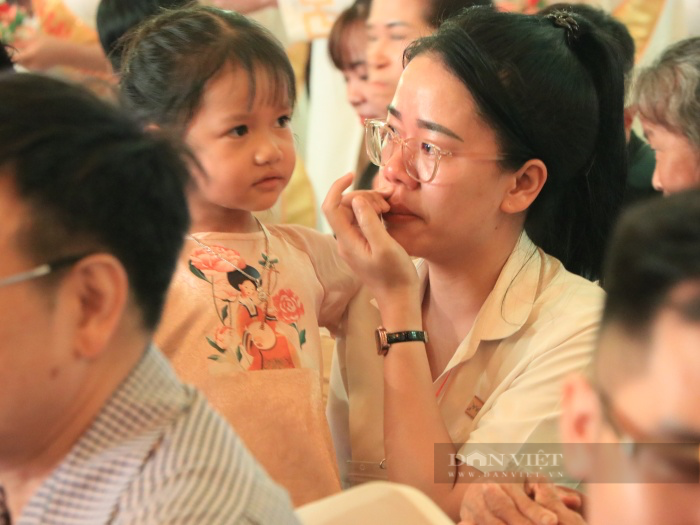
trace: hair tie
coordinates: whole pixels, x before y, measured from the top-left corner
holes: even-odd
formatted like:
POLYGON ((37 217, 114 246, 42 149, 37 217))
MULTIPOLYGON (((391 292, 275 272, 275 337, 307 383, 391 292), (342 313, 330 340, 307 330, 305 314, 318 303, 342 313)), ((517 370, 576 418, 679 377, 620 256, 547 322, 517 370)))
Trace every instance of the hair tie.
POLYGON ((551 20, 554 26, 565 29, 568 44, 570 45, 579 37, 579 27, 578 23, 573 16, 571 12, 558 10, 546 15, 545 18, 551 20))

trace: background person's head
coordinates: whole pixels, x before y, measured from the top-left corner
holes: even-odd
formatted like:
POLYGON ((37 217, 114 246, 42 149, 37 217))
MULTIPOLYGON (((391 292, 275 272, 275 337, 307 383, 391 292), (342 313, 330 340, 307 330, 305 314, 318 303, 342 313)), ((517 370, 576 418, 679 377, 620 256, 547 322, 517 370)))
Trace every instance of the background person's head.
MULTIPOLYGON (((626 156, 623 123, 623 79, 617 55, 588 21, 576 15, 564 14, 554 18, 503 13, 487 8, 472 8, 444 23, 435 35, 422 39, 408 49, 406 55, 410 62, 424 55, 442 66, 465 87, 473 99, 478 117, 495 136, 497 151, 477 152, 501 157, 500 172, 514 174, 529 167, 535 159, 546 167, 546 183, 527 195, 528 201, 520 202, 502 213, 518 215, 531 239, 548 253, 558 258, 573 272, 595 278, 599 276, 605 241, 621 201, 626 175, 626 156)), ((455 159, 443 161, 445 167, 455 159)))
POLYGON ((131 33, 122 60, 121 90, 126 105, 144 124, 168 129, 182 136, 199 161, 199 166, 192 170, 194 184, 188 189, 193 220, 198 221, 192 204, 205 212, 240 213, 251 219, 248 212, 266 210, 272 207, 292 175, 295 162, 294 139, 289 125, 296 95, 294 73, 286 53, 277 39, 263 27, 240 14, 205 6, 194 6, 166 12, 148 19, 131 33))
POLYGON ((565 389, 562 424, 563 440, 568 443, 616 443, 624 440, 623 433, 636 442, 695 443, 679 446, 657 445, 632 447, 630 443, 610 451, 611 446, 583 446, 577 460, 571 462, 573 473, 588 482, 590 523, 683 524, 700 524, 698 469, 698 444, 700 440, 700 413, 697 409, 700 385, 700 191, 694 190, 638 205, 624 215, 612 239, 606 271, 607 297, 591 385, 582 378, 571 379, 565 389), (603 483, 625 472, 639 483, 603 483), (620 506, 620 500, 631 504, 620 506))
POLYGON ((148 17, 155 15, 164 9, 172 9, 193 3, 194 0, 142 0, 125 2, 124 0, 101 0, 98 6, 96 24, 101 45, 112 66, 115 73, 119 72, 121 64, 121 56, 123 52, 123 36, 148 17))
MULTIPOLYGON (((180 152, 170 142, 145 133, 139 124, 82 88, 30 73, 0 76, 0 209, 4 210, 0 228, 0 283, 0 378, 4 394, 0 400, 0 461, 6 460, 14 447, 25 448, 61 431, 66 418, 80 418, 83 410, 96 410, 126 374, 142 354, 159 319, 166 294, 189 221, 183 190, 188 173, 180 152), (46 264, 61 262, 47 274, 12 283, 6 279, 46 264)), ((19 462, 24 459, 19 450, 13 459, 19 462)))
POLYGON ((656 154, 656 165, 653 182, 656 189, 668 194, 700 186, 700 37, 693 37, 674 44, 665 50, 656 62, 641 71, 635 83, 635 97, 645 135, 656 154))
POLYGON ((372 0, 370 11, 367 21, 367 62, 372 99, 385 115, 387 107, 392 99, 403 69, 403 53, 407 46, 417 38, 428 35, 435 31, 443 21, 467 7, 478 5, 492 5, 491 0, 372 0))
POLYGON ((370 0, 357 0, 339 15, 330 31, 328 39, 329 54, 334 65, 343 74, 346 84, 347 99, 354 109, 362 122, 369 118, 380 118, 385 116, 385 107, 378 107, 370 95, 366 57, 366 22, 370 5, 370 0))

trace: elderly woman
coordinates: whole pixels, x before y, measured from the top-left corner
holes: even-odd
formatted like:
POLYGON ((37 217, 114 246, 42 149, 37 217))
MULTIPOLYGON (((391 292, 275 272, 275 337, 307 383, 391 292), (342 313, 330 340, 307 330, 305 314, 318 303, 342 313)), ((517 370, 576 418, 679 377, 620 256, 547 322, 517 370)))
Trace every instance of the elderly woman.
POLYGON ((654 188, 669 194, 700 186, 700 37, 694 37, 679 42, 669 47, 654 64, 640 73, 635 89, 635 94, 642 125, 650 145, 656 152, 656 167, 653 178, 654 188))

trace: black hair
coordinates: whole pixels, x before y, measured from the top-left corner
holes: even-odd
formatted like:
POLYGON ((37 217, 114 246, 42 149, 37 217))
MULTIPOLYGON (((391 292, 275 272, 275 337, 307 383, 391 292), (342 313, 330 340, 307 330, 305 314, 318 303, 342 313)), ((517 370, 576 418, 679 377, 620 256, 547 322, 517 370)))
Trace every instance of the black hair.
POLYGON ((252 105, 255 95, 255 73, 260 67, 274 85, 270 95, 294 105, 296 94, 294 71, 285 52, 278 40, 268 31, 258 24, 239 14, 207 6, 196 5, 159 14, 147 20, 130 33, 122 59, 121 88, 125 104, 142 122, 182 130, 194 115, 200 104, 206 84, 220 72, 225 65, 231 64, 246 71, 252 105))
POLYGON ((0 71, 5 72, 8 70, 12 71, 14 70, 13 63, 8 50, 8 46, 1 41, 0 42, 0 71))
POLYGON ((631 208, 623 214, 611 240, 605 271, 607 294, 602 324, 615 323, 623 327, 631 335, 644 336, 659 309, 665 305, 669 294, 677 285, 687 281, 700 282, 700 190, 696 189, 675 194, 663 199, 655 199, 641 203, 631 208))
POLYGON ((99 99, 84 88, 34 74, 17 74, 0 77, 0 175, 13 177, 19 197, 29 210, 28 219, 19 235, 19 244, 37 264, 67 256, 98 251, 110 253, 122 263, 128 277, 131 295, 142 312, 143 326, 150 331, 156 326, 189 222, 184 189, 189 172, 180 151, 171 141, 143 131, 142 126, 113 106, 99 99))
POLYGON ((424 13, 424 20, 432 27, 437 28, 446 20, 454 16, 466 8, 477 6, 485 6, 493 8, 493 4, 492 0, 425 0, 427 4, 424 13))
POLYGON ((435 34, 418 40, 406 50, 405 61, 425 52, 435 55, 470 91, 481 115, 497 134, 505 169, 516 169, 529 159, 540 159, 547 166, 547 181, 526 214, 525 231, 536 245, 562 261, 568 270, 591 279, 600 278, 605 245, 622 200, 627 172, 627 157, 623 122, 624 88, 619 56, 591 23, 576 14, 560 15, 556 18, 499 12, 490 8, 473 7, 445 22, 435 34))
POLYGON ((228 281, 235 289, 240 291, 240 287, 244 282, 248 281, 252 283, 257 287, 257 284, 254 279, 260 279, 261 277, 259 272, 253 267, 248 265, 242 269, 248 275, 252 276, 252 278, 245 275, 241 272, 236 270, 227 273, 227 277, 228 281))
POLYGON ((586 18, 605 34, 609 37, 620 54, 623 70, 625 77, 629 77, 633 69, 635 60, 635 43, 626 25, 607 12, 601 9, 587 4, 575 3, 558 3, 547 6, 539 12, 540 16, 550 14, 556 11, 567 11, 575 13, 586 18))
POLYGON ((364 31, 364 25, 368 17, 371 0, 356 0, 354 3, 340 13, 336 19, 330 31, 328 38, 328 48, 330 57, 336 68, 341 71, 349 68, 347 53, 347 39, 349 35, 354 29, 359 28, 364 31))
POLYGON ((101 0, 98 7, 96 21, 100 42, 104 51, 111 63, 114 71, 119 72, 124 43, 122 37, 144 20, 151 16, 155 15, 165 9, 172 9, 181 7, 192 3, 192 0, 101 0))

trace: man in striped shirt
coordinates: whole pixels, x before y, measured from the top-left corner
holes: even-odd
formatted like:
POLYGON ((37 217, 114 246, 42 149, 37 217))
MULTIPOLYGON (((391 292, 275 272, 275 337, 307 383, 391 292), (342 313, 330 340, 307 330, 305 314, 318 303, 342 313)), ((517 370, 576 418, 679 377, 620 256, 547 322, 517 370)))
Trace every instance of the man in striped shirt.
POLYGON ((267 477, 229 427, 194 389, 180 384, 164 358, 149 344, 189 221, 183 192, 189 174, 178 150, 163 139, 147 135, 127 117, 80 88, 47 78, 26 74, 0 77, 0 352, 0 524, 275 524, 296 523, 288 496, 267 477))

